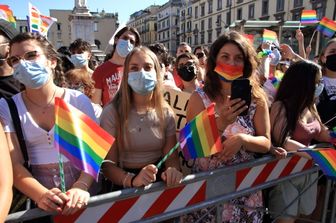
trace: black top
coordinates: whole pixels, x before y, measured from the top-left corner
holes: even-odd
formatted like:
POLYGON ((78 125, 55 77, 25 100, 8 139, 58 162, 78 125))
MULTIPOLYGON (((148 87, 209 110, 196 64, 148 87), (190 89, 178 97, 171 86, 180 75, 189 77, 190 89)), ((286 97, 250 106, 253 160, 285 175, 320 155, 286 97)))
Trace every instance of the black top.
POLYGON ((3 97, 7 98, 11 97, 16 94, 19 93, 22 88, 22 86, 18 80, 13 77, 13 75, 9 75, 11 76, 0 76, 0 98, 4 98, 3 97))

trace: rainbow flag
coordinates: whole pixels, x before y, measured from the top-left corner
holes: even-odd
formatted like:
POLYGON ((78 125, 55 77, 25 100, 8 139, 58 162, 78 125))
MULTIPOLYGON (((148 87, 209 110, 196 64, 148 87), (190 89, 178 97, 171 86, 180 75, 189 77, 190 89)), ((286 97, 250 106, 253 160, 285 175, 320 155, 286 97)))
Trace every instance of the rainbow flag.
POLYGON ((322 32, 322 33, 330 38, 333 36, 336 30, 336 25, 335 21, 332 20, 327 18, 328 17, 323 17, 316 29, 318 30, 316 31, 322 32))
POLYGON ((301 17, 301 23, 304 24, 313 24, 318 22, 317 17, 317 15, 316 10, 302 10, 301 17))
POLYGON ((12 23, 13 27, 16 28, 16 21, 13 14, 12 10, 10 9, 8 5, 0 5, 0 19, 3 19, 11 23, 12 23))
POLYGON ((280 81, 277 77, 273 76, 268 78, 270 79, 270 80, 272 84, 275 89, 278 89, 280 84, 280 81))
POLYGON ((266 29, 264 29, 263 34, 263 42, 269 41, 271 42, 275 42, 277 40, 277 36, 276 32, 266 29))
POLYGON ((57 21, 57 19, 49 16, 47 16, 40 14, 41 23, 40 30, 40 34, 44 36, 47 36, 47 33, 49 29, 55 21, 56 23, 57 21))
POLYGON ((40 13, 38 9, 30 3, 28 3, 29 7, 29 31, 32 32, 40 32, 41 24, 40 13))
POLYGON ((322 149, 312 150, 305 150, 313 159, 319 166, 320 168, 326 176, 330 178, 335 180, 336 178, 336 150, 332 148, 320 148, 322 149))
POLYGON ((221 140, 219 136, 215 119, 214 103, 210 105, 210 106, 195 117, 192 121, 188 122, 184 128, 180 130, 179 141, 181 146, 181 150, 186 160, 193 159, 199 157, 206 157, 221 151, 222 149, 221 140))
POLYGON ((252 34, 245 34, 244 32, 243 36, 247 39, 249 43, 253 46, 254 42, 254 35, 252 34))
POLYGON ((59 152, 69 159, 76 167, 91 175, 97 180, 101 164, 112 145, 115 139, 104 130, 94 121, 88 116, 69 104, 67 104, 62 98, 55 98, 55 114, 56 118, 55 123, 54 143, 59 152))

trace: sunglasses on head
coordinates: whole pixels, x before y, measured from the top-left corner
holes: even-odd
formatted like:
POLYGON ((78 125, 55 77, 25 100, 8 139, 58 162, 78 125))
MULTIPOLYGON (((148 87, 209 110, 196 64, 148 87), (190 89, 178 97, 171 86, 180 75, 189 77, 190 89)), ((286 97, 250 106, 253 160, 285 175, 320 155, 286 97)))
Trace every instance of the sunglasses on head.
POLYGON ((36 51, 27 51, 29 52, 25 52, 23 56, 12 56, 8 58, 7 57, 7 62, 9 66, 13 67, 17 65, 21 59, 29 61, 33 61, 37 59, 37 57, 43 54, 36 51))
POLYGON ((198 52, 200 53, 196 53, 197 58, 199 59, 205 56, 206 55, 202 52, 198 52))

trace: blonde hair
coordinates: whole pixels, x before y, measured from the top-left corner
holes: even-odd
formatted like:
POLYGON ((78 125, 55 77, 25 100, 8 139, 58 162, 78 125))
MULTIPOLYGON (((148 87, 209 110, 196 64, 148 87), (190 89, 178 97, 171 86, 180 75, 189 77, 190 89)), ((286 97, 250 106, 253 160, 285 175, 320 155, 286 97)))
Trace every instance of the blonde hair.
MULTIPOLYGON (((142 46, 136 47, 128 55, 125 60, 122 80, 120 88, 117 94, 112 102, 117 112, 117 117, 114 119, 117 120, 117 130, 118 136, 117 138, 118 148, 123 148, 127 140, 127 136, 126 132, 128 124, 129 115, 131 110, 133 101, 132 94, 133 90, 131 88, 128 84, 129 65, 131 60, 135 55, 139 53, 143 53, 150 57, 153 61, 157 79, 157 83, 153 91, 153 96, 151 100, 151 103, 154 107, 156 115, 160 123, 164 123, 165 115, 165 109, 171 109, 163 97, 161 71, 160 64, 156 55, 150 50, 147 47, 142 46)), ((162 124, 160 130, 162 134, 166 126, 162 124)))

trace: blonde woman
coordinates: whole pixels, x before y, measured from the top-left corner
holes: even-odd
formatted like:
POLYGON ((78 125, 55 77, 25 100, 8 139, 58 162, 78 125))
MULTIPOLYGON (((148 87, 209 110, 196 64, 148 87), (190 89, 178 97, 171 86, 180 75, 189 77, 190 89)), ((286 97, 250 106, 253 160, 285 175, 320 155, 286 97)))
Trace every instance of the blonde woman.
POLYGON ((145 47, 136 47, 126 58, 124 66, 124 70, 123 77, 120 89, 113 101, 104 108, 101 118, 101 126, 117 139, 108 154, 106 159, 110 161, 103 165, 103 171, 105 176, 112 181, 113 184, 125 187, 137 187, 146 186, 156 181, 161 179, 166 182, 168 186, 176 184, 180 182, 182 178, 182 174, 180 170, 177 152, 174 152, 165 163, 165 167, 158 169, 155 165, 176 143, 174 114, 164 100, 162 94, 162 88, 160 66, 157 58, 155 54, 145 47))

